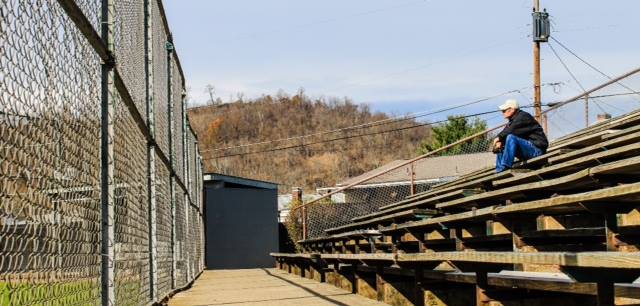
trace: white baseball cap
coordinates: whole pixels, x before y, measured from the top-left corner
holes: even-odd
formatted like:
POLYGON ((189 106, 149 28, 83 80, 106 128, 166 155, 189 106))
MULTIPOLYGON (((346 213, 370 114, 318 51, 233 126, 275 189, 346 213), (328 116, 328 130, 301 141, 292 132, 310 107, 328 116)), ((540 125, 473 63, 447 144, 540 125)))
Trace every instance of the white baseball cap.
POLYGON ((499 108, 502 111, 504 111, 508 109, 519 109, 519 105, 517 101, 518 100, 512 99, 508 99, 510 100, 506 100, 504 104, 500 105, 499 108))

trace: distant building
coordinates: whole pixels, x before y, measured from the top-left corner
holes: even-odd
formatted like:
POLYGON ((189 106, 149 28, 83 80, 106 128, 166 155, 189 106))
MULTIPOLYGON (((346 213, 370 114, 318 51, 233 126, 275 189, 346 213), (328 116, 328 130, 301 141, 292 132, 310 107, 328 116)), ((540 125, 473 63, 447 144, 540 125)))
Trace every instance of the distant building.
POLYGON ((408 160, 396 160, 378 168, 338 183, 335 187, 323 188, 318 189, 318 193, 325 194, 342 187, 350 185, 371 176, 379 175, 372 179, 347 189, 342 192, 332 196, 332 201, 340 203, 360 203, 371 202, 374 198, 376 202, 390 203, 401 200, 411 194, 411 188, 413 184, 416 193, 425 191, 436 185, 450 181, 462 175, 484 168, 495 166, 495 154, 488 152, 465 154, 427 158, 417 161, 412 165, 406 165, 386 173, 385 172, 407 161, 408 160))

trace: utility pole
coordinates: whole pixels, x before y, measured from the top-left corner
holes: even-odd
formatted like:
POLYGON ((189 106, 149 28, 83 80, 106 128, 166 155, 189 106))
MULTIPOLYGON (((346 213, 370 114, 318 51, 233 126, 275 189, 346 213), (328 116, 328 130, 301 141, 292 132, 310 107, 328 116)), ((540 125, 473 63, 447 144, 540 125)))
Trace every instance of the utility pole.
MULTIPOLYGON (((535 117, 538 122, 542 122, 541 111, 541 75, 540 52, 540 41, 534 34, 534 105, 535 117)), ((540 0, 534 0, 534 15, 540 12, 540 0)), ((533 26, 535 33, 535 28, 538 25, 534 22, 533 26)))
POLYGON ((550 35, 550 26, 549 15, 546 10, 540 11, 540 0, 534 0, 533 17, 532 27, 533 27, 534 57, 534 103, 535 117, 537 121, 544 124, 542 115, 541 92, 541 79, 540 48, 541 42, 548 42, 550 35))

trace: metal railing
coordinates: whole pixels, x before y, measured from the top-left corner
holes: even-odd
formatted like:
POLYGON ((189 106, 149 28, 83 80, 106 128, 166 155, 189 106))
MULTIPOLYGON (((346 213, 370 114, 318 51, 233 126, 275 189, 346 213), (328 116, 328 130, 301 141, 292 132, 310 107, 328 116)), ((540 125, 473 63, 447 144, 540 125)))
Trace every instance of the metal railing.
MULTIPOLYGON (((381 171, 348 180, 344 186, 339 186, 318 198, 292 207, 286 222, 292 241, 327 236, 326 229, 338 227, 352 223, 352 219, 377 211, 382 207, 396 203, 412 195, 429 189, 434 185, 444 183, 452 177, 441 177, 439 173, 450 173, 455 170, 460 175, 494 165, 495 156, 489 151, 492 140, 505 124, 501 124, 411 159, 399 162, 381 171), (448 167, 453 169, 442 169, 448 167)), ((640 67, 568 99, 553 103, 548 103, 549 107, 542 112, 544 116, 543 125, 551 128, 564 125, 566 129, 554 130, 551 136, 558 139, 585 127, 575 125, 567 126, 570 120, 581 122, 584 105, 574 102, 598 103, 595 97, 602 99, 600 103, 605 103, 604 98, 626 98, 633 108, 638 108, 640 101, 640 93, 621 82, 631 82, 636 88, 640 86, 640 67), (578 117, 568 119, 569 115, 578 117)), ((619 109, 615 115, 625 114, 625 109, 619 109)), ((590 124, 596 124, 594 119, 590 124)))
POLYGON ((40 1, 0 0, 0 164, 0 305, 143 305, 159 302, 173 292, 188 285, 203 269, 203 244, 201 160, 196 139, 186 116, 184 76, 174 47, 161 0, 46 0, 40 1))

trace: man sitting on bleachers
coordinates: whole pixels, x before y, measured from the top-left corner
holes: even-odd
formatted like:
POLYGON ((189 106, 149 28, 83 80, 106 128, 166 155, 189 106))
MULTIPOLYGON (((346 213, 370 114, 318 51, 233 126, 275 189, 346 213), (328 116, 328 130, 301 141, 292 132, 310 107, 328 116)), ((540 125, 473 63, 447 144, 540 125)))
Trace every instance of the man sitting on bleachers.
POLYGON ((500 132, 493 142, 493 152, 497 154, 496 165, 496 172, 501 172, 511 168, 514 162, 516 156, 521 162, 541 155, 546 152, 548 145, 548 140, 542 128, 532 115, 519 109, 518 101, 511 99, 498 107, 502 112, 504 117, 509 120, 504 130, 500 132))

